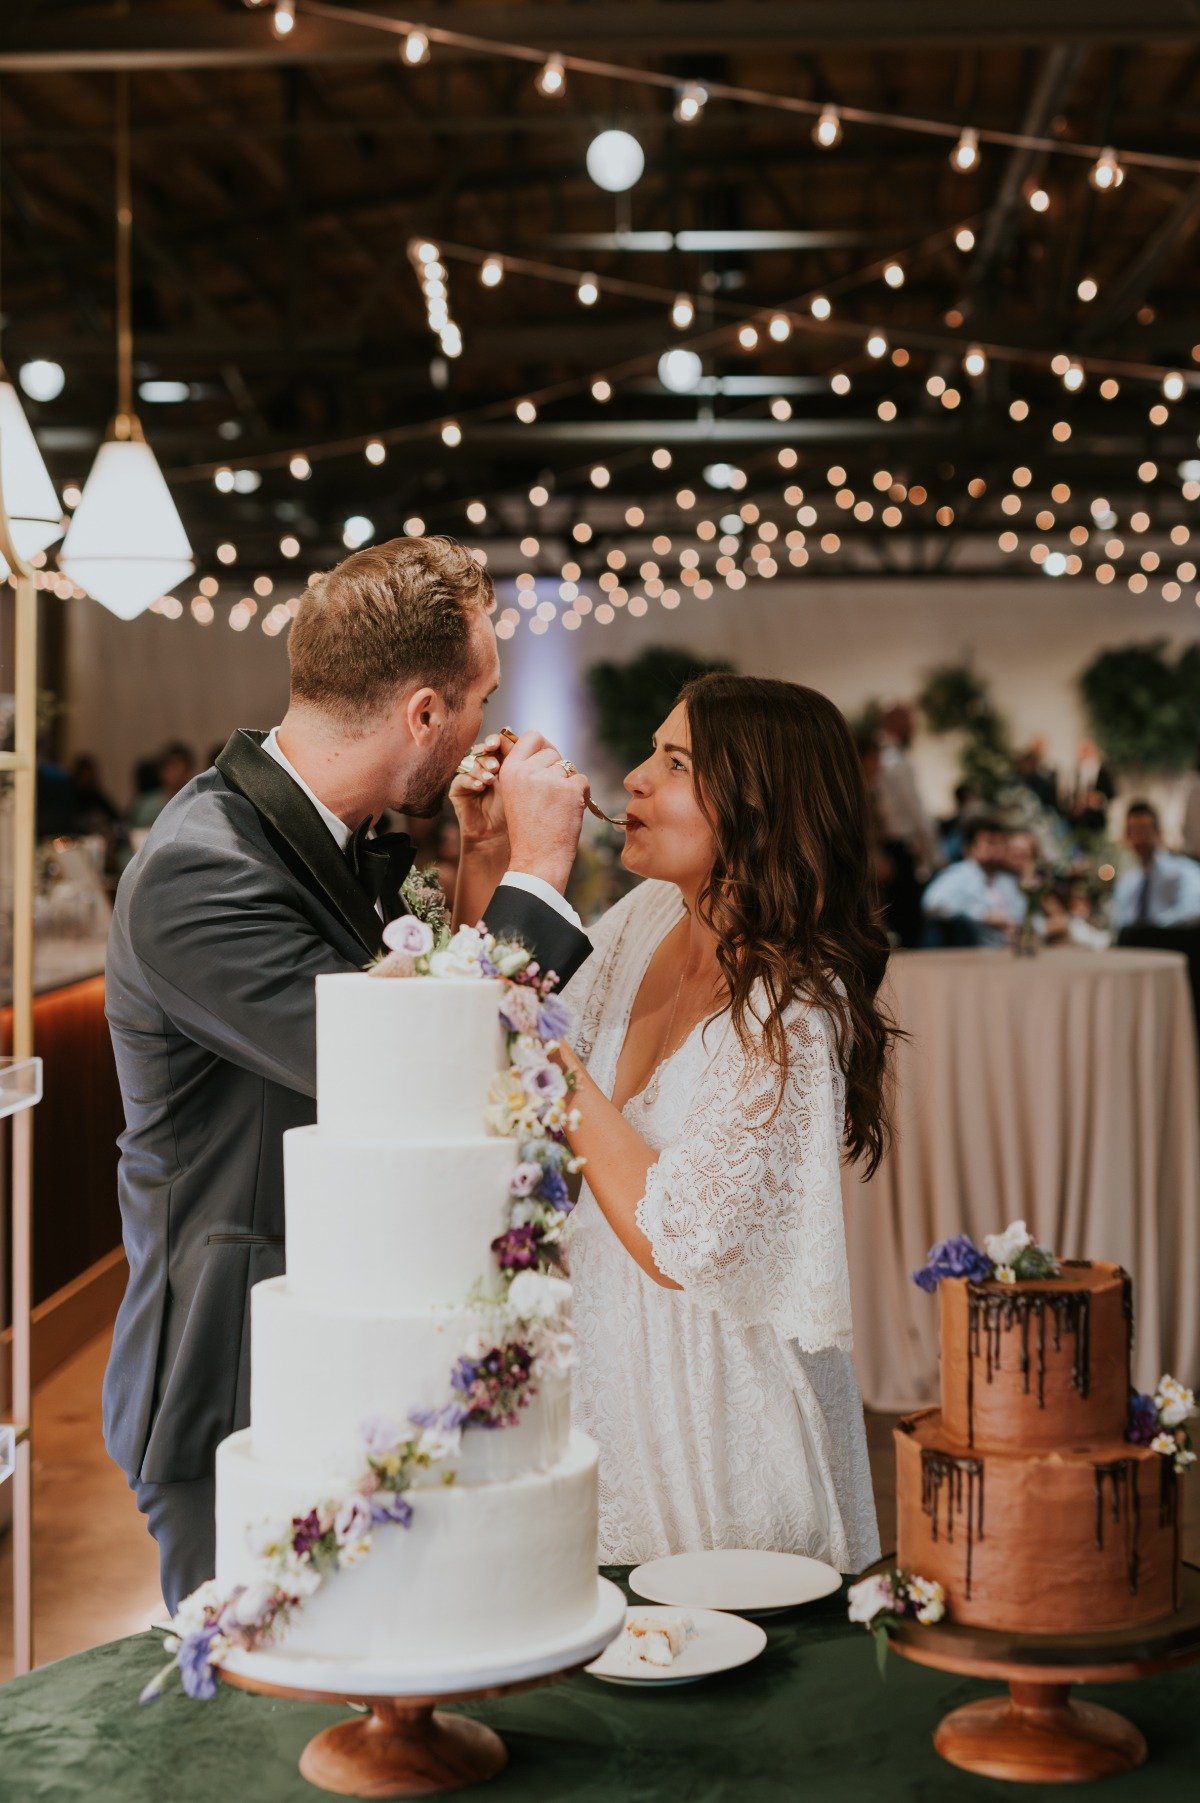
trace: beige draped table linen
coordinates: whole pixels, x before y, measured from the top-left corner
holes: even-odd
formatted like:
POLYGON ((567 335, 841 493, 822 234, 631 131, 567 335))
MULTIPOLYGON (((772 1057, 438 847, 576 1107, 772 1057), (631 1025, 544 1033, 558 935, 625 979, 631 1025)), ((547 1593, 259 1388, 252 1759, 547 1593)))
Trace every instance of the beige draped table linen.
POLYGON ((1097 951, 1062 948, 1022 958, 1000 949, 895 953, 884 994, 908 1038, 896 1052, 895 1145, 870 1183, 845 1170, 844 1191, 857 1372, 867 1407, 901 1412, 938 1399, 937 1303, 910 1280, 934 1242, 965 1231, 977 1242, 1018 1218, 1062 1257, 1113 1260, 1131 1272, 1134 1285, 1134 1383, 1151 1391, 1164 1370, 1193 1385, 1200 1376, 1200 1099, 1195 1028, 1185 960, 1177 953, 1132 949, 1097 951))

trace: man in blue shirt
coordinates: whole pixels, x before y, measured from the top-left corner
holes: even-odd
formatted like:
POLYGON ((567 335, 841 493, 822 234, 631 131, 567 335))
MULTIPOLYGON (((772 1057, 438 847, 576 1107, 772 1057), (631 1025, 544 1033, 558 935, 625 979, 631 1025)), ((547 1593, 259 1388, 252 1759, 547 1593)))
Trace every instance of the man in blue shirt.
POLYGON ((926 939, 934 945, 973 945, 996 946, 1011 942, 1026 913, 1026 898, 1009 866, 1009 827, 994 818, 977 818, 964 830, 964 857, 937 874, 924 892, 921 906, 927 922, 934 924, 926 939))
POLYGON ((1135 926, 1173 927, 1200 922, 1200 863, 1163 849, 1158 814, 1149 801, 1132 801, 1126 813, 1126 841, 1138 862, 1119 876, 1113 890, 1112 924, 1115 931, 1135 926))

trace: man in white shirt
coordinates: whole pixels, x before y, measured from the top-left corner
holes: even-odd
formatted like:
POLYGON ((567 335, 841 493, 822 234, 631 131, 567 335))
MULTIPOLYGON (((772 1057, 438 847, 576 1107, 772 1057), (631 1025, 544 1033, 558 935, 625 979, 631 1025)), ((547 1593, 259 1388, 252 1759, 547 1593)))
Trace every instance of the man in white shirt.
POLYGON ((1159 818, 1154 807, 1145 800, 1132 801, 1126 813, 1126 841, 1136 861, 1133 867, 1123 872, 1114 885, 1111 920, 1115 931, 1137 926, 1174 927, 1200 922, 1200 865, 1188 857, 1173 854, 1162 847, 1159 818))
POLYGON ((924 892, 922 908, 927 921, 937 923, 933 936, 938 943, 956 945, 1002 945, 1011 941, 1026 912, 1026 898, 1009 865, 1009 828, 999 820, 981 817, 966 829, 964 858, 940 871, 924 892))

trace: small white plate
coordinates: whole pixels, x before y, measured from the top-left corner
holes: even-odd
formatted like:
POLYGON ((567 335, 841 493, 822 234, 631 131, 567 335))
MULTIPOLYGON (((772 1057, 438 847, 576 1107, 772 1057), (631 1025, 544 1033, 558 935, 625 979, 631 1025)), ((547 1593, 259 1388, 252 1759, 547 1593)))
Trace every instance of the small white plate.
POLYGON ((731 1549, 674 1555, 643 1564, 629 1576, 630 1589, 650 1601, 679 1608, 730 1611, 740 1614, 767 1614, 811 1602, 836 1592, 842 1583, 841 1575, 829 1564, 809 1557, 779 1552, 731 1549))
MULTIPOLYGON (((670 1666, 660 1667, 629 1662, 624 1654, 624 1632, 586 1670, 593 1676, 615 1684, 683 1684, 738 1667, 759 1656, 768 1639, 763 1629, 732 1614, 708 1610, 687 1610, 698 1636, 687 1642, 670 1666)), ((634 1612, 643 1617, 659 1614, 678 1615, 678 1611, 638 1607, 634 1612)))

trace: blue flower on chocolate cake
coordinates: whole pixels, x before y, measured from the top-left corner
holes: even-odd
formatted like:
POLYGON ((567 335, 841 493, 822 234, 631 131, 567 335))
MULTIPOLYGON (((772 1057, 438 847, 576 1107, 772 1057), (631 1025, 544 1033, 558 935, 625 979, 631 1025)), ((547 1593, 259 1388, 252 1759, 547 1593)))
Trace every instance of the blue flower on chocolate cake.
POLYGON ((1150 1445, 1158 1432, 1158 1408, 1154 1397, 1145 1393, 1131 1392, 1126 1440, 1137 1445, 1150 1445))
POLYGON ((939 1242, 930 1249, 925 1266, 913 1273, 913 1281, 926 1292, 933 1293, 943 1277, 964 1277, 971 1281, 982 1282, 992 1278, 993 1263, 974 1243, 970 1236, 964 1233, 939 1242))

